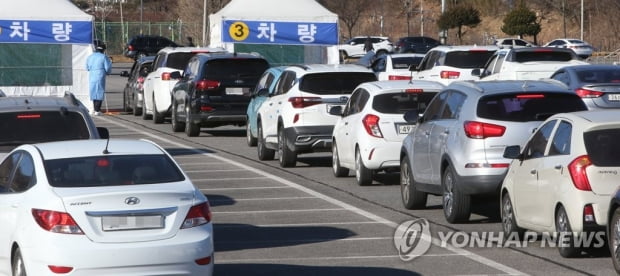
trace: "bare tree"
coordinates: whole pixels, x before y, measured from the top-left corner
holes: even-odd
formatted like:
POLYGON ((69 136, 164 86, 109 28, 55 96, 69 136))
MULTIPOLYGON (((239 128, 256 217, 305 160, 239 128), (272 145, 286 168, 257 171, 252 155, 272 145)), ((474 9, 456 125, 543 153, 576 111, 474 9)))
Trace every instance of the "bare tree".
POLYGON ((371 0, 349 0, 345 1, 341 0, 324 0, 318 2, 323 4, 326 8, 335 13, 339 15, 339 20, 342 21, 347 29, 348 37, 350 39, 353 35, 353 28, 357 25, 359 20, 368 8, 373 1, 371 0))
MULTIPOLYGON (((178 15, 183 27, 183 36, 188 37, 193 37, 195 42, 202 38, 203 12, 203 5, 204 1, 190 0, 178 0, 175 11, 178 15)), ((210 14, 215 13, 222 9, 227 4, 232 0, 207 0, 207 13, 210 14)), ((208 26, 206 31, 208 36, 209 31, 208 26)))

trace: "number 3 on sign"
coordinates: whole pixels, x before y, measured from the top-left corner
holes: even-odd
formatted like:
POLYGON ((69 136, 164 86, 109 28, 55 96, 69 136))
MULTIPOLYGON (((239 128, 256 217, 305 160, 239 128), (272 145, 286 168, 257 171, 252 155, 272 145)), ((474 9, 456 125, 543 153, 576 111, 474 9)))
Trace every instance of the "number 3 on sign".
POLYGON ((241 41, 245 40, 248 36, 250 32, 249 27, 244 23, 239 21, 232 23, 229 29, 229 34, 231 38, 237 41, 241 41))

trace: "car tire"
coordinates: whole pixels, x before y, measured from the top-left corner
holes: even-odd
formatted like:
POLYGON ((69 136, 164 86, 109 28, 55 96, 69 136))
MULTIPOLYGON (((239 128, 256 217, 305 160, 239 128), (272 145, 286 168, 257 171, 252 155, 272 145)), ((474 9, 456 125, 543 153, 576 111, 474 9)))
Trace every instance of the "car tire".
POLYGON ((257 124, 257 128, 258 135, 257 140, 257 147, 258 159, 263 161, 268 160, 273 160, 275 155, 275 150, 267 148, 265 144, 265 141, 263 137, 263 133, 262 128, 260 120, 257 124))
POLYGON ((171 119, 172 131, 175 132, 182 132, 185 128, 185 122, 180 122, 178 119, 178 113, 177 115, 178 109, 178 105, 175 103, 173 103, 173 107, 171 111, 171 119))
POLYGON ((294 167, 296 163, 297 155, 296 153, 290 150, 286 144, 286 134, 281 126, 278 131, 278 159, 281 167, 294 167))
POLYGON ((133 94, 132 97, 133 97, 132 108, 132 112, 134 116, 138 116, 142 114, 142 110, 141 108, 139 109, 137 105, 137 98, 135 94, 133 94))
POLYGON ((388 54, 388 51, 381 49, 383 50, 378 50, 375 55, 378 57, 379 56, 386 54, 388 54))
POLYGON ((355 162, 355 173, 357 184, 360 186, 366 186, 372 184, 373 171, 367 168, 363 163, 363 162, 359 148, 356 149, 355 162))
POLYGON ((412 169, 409 162, 408 158, 404 156, 401 161, 400 168, 400 174, 401 196, 402 201, 405 208, 410 210, 423 209, 426 207, 428 195, 426 192, 420 191, 416 188, 416 184, 413 175, 412 169))
POLYGON ((345 168, 340 165, 339 156, 337 145, 335 140, 334 139, 332 146, 332 170, 335 177, 343 177, 348 176, 349 172, 349 169, 345 168))
POLYGON ((464 194, 459 190, 455 173, 452 167, 448 166, 445 170, 442 179, 442 185, 443 193, 442 200, 443 210, 446 220, 451 223, 458 223, 468 221, 471 213, 471 196, 464 194))
POLYGON ((154 124, 161 124, 164 122, 164 118, 165 118, 164 114, 159 112, 158 111, 155 99, 155 97, 153 94, 153 107, 152 105, 153 111, 153 120, 154 124))
POLYGON ((200 130, 200 129, 199 125, 193 122, 192 121, 192 115, 189 107, 188 105, 185 109, 185 132, 188 137, 195 137, 199 136, 200 130))
POLYGON ((564 233, 568 233, 568 238, 567 240, 568 244, 561 244, 562 239, 561 236, 558 236, 558 250, 561 256, 565 258, 572 258, 577 256, 580 252, 580 248, 574 245, 575 239, 572 233, 572 229, 569 222, 567 214, 563 206, 559 206, 556 212, 555 219, 556 234, 561 235, 564 233))
POLYGON ((142 108, 142 114, 141 112, 142 118, 143 120, 147 120, 151 119, 151 115, 148 114, 146 108, 146 103, 147 102, 143 101, 142 108))
POLYGON ((516 235, 517 240, 522 240, 525 231, 517 225, 514 209, 510 197, 508 193, 504 193, 501 199, 501 214, 502 228, 504 233, 509 237, 516 235))
POLYGON ((27 275, 24 262, 22 257, 20 248, 16 248, 15 252, 13 253, 12 268, 12 275, 15 276, 25 276, 27 275))
POLYGON ((608 239, 608 243, 612 260, 612 262, 617 273, 620 274, 620 208, 616 208, 613 212, 611 219, 608 225, 609 229, 607 237, 608 239))
POLYGON ((130 111, 127 95, 127 94, 124 90, 123 95, 123 112, 128 112, 130 111))
POLYGON ((251 131, 250 124, 249 120, 247 120, 246 125, 246 142, 249 147, 252 147, 257 146, 257 138, 252 135, 251 131))

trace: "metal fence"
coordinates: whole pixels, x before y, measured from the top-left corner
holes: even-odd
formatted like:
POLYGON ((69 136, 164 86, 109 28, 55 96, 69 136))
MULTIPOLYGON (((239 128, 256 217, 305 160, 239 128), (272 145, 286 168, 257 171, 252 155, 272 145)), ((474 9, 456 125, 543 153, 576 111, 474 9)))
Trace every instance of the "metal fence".
MULTIPOLYGON (((180 44, 186 44, 186 37, 190 35, 198 29, 203 27, 196 24, 186 23, 177 21, 171 22, 99 22, 95 22, 95 38, 104 41, 107 47, 107 53, 110 55, 122 54, 125 46, 131 37, 142 34, 147 35, 160 35, 168 38, 180 44)), ((195 41, 197 41, 201 38, 196 38, 195 41)))

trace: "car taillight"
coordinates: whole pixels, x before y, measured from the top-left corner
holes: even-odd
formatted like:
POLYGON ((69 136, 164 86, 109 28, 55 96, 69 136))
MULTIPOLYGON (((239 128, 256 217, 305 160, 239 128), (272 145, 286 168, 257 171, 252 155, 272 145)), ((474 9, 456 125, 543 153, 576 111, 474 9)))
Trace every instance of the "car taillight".
POLYGON ((79 227, 72 217, 67 213, 48 210, 36 209, 32 209, 32 213, 35 220, 39 226, 48 231, 56 233, 71 234, 83 234, 82 230, 79 227))
POLYGON ((292 106, 295 108, 303 108, 322 103, 322 98, 318 97, 292 97, 287 101, 291 102, 292 106))
POLYGON ((71 272, 73 269, 73 267, 59 266, 52 265, 48 265, 48 267, 53 273, 60 274, 65 274, 71 272))
POLYGON ((417 88, 415 89, 405 89, 405 91, 403 92, 408 93, 422 93, 425 91, 422 89, 417 88))
POLYGON ((506 127, 502 126, 493 124, 471 121, 466 121, 464 124, 464 128, 466 136, 470 138, 477 139, 483 139, 491 137, 501 137, 505 132, 506 127))
POLYGON ((440 73, 440 77, 443 79, 458 79, 460 75, 460 72, 456 71, 441 71, 440 73))
POLYGON ((569 172, 574 185, 578 189, 584 191, 590 191, 592 190, 589 182, 586 170, 588 166, 592 165, 591 161, 587 155, 582 155, 573 160, 568 166, 569 172))
POLYGON ((592 204, 588 204, 584 206, 583 213, 583 221, 586 222, 596 222, 596 220, 592 204))
POLYGON ((404 76, 394 75, 390 75, 388 78, 388 80, 410 80, 411 78, 411 76, 404 76))
POLYGON ((209 90, 216 89, 220 86, 220 82, 219 81, 209 80, 201 80, 197 82, 196 83, 196 90, 199 91, 204 91, 209 90))
POLYGON ((41 115, 39 114, 19 114, 18 116, 17 114, 17 119, 37 119, 41 117, 41 115))
POLYGON ((143 84, 145 79, 144 77, 138 77, 137 81, 139 84, 143 84))
POLYGON ((383 138, 382 133, 378 124, 380 119, 378 116, 371 114, 367 114, 362 120, 364 127, 368 134, 374 137, 383 138))
POLYGON ((575 90, 576 94, 582 98, 596 98, 601 96, 604 94, 603 92, 591 90, 583 88, 579 88, 575 90))
POLYGON ((134 46, 133 45, 129 45, 128 47, 128 51, 133 51, 134 50, 134 46))
POLYGON ((161 74, 161 79, 164 80, 171 80, 171 74, 169 72, 165 72, 161 74))
POLYGON ((180 229, 184 229, 199 226, 210 222, 212 218, 212 213, 209 206, 208 202, 204 202, 204 203, 191 207, 180 229))

